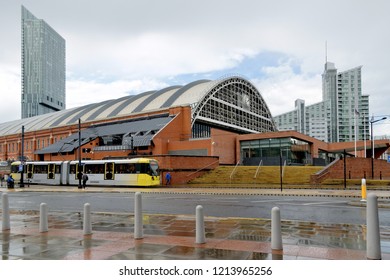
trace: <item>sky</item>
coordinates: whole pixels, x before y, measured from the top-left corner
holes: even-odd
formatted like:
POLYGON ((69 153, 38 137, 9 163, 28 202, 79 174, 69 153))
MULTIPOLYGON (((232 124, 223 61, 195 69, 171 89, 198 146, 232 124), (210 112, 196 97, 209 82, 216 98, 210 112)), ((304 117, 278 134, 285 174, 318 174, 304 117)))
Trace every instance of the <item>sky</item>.
POLYGON ((307 106, 322 101, 322 75, 326 58, 341 72, 362 65, 362 80, 363 94, 370 96, 370 113, 376 119, 387 115, 387 120, 375 123, 375 135, 384 134, 390 135, 390 33, 388 29, 390 25, 390 2, 383 0, 333 0, 323 1, 301 0, 242 0, 238 1, 204 0, 191 1, 177 0, 116 0, 106 1, 68 0, 64 1, 42 0, 0 0, 0 96, 1 100, 0 123, 18 119, 21 115, 21 4, 38 18, 43 19, 66 40, 66 107, 71 108, 106 100, 163 88, 173 85, 183 85, 199 79, 216 79, 231 75, 240 75, 254 84, 261 94, 274 116, 293 110, 295 99, 304 99, 307 106))

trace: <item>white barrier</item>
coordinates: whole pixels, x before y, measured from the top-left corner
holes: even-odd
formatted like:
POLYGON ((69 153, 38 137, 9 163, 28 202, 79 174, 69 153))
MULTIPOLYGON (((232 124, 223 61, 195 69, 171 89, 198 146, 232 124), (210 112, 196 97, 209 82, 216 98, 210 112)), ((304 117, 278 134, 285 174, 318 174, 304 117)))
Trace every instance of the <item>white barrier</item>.
POLYGON ((138 193, 135 193, 135 200, 134 219, 134 238, 137 239, 143 239, 143 223, 142 204, 142 196, 140 192, 136 192, 138 193))
POLYGON ((283 250, 282 240, 281 225, 280 210, 278 207, 274 207, 273 209, 272 207, 271 218, 271 249, 274 250, 283 250))
POLYGON ((48 215, 47 204, 45 203, 41 203, 40 206, 40 213, 39 228, 39 232, 47 232, 48 230, 48 215))
POLYGON ((203 206, 199 205, 196 208, 196 242, 197 244, 201 244, 206 243, 205 235, 204 216, 203 210, 203 206))
POLYGON ((86 235, 92 234, 92 227, 91 214, 90 205, 89 203, 85 203, 84 205, 84 209, 83 226, 83 234, 86 235))
POLYGON ((367 202, 367 215, 366 219, 367 227, 367 259, 372 259, 377 260, 381 259, 380 235, 379 224, 378 205, 377 200, 377 196, 374 194, 369 194, 367 202))

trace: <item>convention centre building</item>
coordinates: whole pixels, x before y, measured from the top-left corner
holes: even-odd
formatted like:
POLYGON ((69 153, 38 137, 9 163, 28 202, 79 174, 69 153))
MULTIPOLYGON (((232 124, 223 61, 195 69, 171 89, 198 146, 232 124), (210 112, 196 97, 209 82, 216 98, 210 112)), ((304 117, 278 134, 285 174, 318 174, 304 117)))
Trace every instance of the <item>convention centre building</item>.
MULTIPOLYGON (((263 165, 277 165, 281 157, 287 164, 301 165, 326 165, 343 153, 364 150, 370 157, 371 149, 367 149, 366 143, 327 143, 294 131, 277 131, 270 111, 259 90, 248 80, 239 76, 230 76, 215 80, 198 80, 183 86, 174 86, 83 106, 0 124, 0 160, 10 162, 19 160, 30 161, 50 161, 102 159, 140 157, 151 157, 159 159, 161 171, 169 170, 177 173, 175 179, 184 182, 202 173, 219 165, 258 165, 261 160, 263 165)), ((375 141, 375 158, 389 148, 389 141, 375 141)))

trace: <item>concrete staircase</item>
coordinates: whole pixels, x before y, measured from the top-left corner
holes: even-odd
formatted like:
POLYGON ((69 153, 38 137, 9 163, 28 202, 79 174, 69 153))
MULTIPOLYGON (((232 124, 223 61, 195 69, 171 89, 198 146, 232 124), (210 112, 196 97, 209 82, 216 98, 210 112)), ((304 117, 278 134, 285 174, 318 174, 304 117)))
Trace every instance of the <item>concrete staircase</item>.
MULTIPOLYGON (((221 166, 189 182, 191 184, 235 184, 266 184, 270 185, 275 184, 280 184, 280 166, 261 166, 258 170, 258 166, 221 166)), ((323 168, 324 167, 302 166, 284 166, 283 184, 292 185, 310 185, 310 176, 323 168)))

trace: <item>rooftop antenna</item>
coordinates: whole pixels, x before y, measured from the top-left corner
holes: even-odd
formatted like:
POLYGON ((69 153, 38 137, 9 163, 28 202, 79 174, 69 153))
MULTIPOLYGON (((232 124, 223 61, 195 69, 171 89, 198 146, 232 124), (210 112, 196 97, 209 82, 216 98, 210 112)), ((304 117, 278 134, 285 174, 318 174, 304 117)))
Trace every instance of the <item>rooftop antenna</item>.
POLYGON ((326 64, 328 60, 327 59, 327 41, 325 41, 325 62, 326 64))

